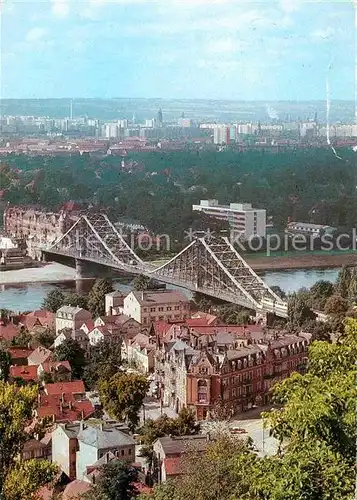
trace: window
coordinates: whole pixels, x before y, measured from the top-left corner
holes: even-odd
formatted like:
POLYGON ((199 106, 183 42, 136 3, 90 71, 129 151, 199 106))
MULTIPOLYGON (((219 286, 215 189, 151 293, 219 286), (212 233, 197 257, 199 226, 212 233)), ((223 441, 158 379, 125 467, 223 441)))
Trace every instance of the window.
POLYGON ((131 455, 132 453, 132 451, 130 447, 128 450, 128 455, 131 455))
POLYGON ((160 312, 161 312, 165 309, 163 307, 159 307, 158 310, 160 312))
POLYGON ((145 308, 147 307, 143 308, 143 312, 147 312, 147 308, 145 308))
POLYGON ((180 306, 175 306, 175 310, 180 310, 180 306))
POLYGON ((168 306, 167 309, 167 311, 171 311, 172 310, 171 306, 168 306))
POLYGON ((123 448, 121 451, 121 455, 124 456, 125 451, 123 448))
POLYGON ((156 308, 155 307, 151 307, 150 310, 150 312, 156 312, 156 308))

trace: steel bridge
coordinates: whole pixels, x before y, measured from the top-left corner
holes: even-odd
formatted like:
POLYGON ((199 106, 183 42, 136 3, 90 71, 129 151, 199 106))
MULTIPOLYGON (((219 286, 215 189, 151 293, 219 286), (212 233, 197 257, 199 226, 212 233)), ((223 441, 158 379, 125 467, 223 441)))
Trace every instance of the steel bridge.
POLYGON ((281 317, 287 317, 287 304, 275 294, 251 268, 225 237, 216 238, 209 240, 202 238, 193 241, 177 255, 163 265, 156 267, 141 260, 130 247, 106 215, 102 214, 81 215, 75 224, 62 236, 52 244, 42 249, 43 253, 71 257, 76 260, 76 268, 80 272, 82 262, 86 261, 100 264, 130 274, 141 274, 163 282, 181 287, 255 310, 258 313, 273 313, 281 317))

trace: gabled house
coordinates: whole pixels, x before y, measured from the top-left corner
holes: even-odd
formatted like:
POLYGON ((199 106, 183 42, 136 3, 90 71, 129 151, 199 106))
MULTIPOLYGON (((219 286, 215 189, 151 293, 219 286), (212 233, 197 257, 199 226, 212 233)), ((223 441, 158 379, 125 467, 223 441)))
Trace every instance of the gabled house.
POLYGON ((77 307, 68 306, 64 306, 57 310, 56 315, 55 323, 56 327, 56 334, 58 335, 61 330, 66 329, 76 330, 80 328, 86 321, 91 321, 92 317, 90 312, 84 309, 77 307))
POLYGON ((29 355, 27 359, 28 361, 28 365, 35 365, 37 366, 47 361, 49 361, 53 359, 53 353, 48 349, 44 347, 40 346, 39 346, 29 355))

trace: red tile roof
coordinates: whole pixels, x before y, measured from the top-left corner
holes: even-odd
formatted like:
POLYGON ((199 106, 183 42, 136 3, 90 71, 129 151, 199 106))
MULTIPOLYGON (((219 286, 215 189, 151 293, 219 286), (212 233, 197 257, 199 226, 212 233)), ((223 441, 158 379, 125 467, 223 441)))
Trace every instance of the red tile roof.
POLYGON ((25 365, 27 366, 11 366, 10 369, 10 376, 11 378, 20 377, 24 380, 27 381, 36 381, 38 377, 37 374, 37 368, 39 368, 35 365, 29 366, 25 365))
POLYGON ((61 422, 72 423, 87 418, 93 414, 95 410, 91 402, 87 399, 77 400, 73 394, 65 394, 63 400, 60 395, 55 395, 39 394, 38 402, 37 415, 39 419, 46 417, 54 417, 56 422, 61 422))
POLYGON ((52 358, 52 352, 42 346, 38 346, 28 357, 28 363, 32 365, 38 365, 52 358))
POLYGON ((156 321, 152 323, 154 330, 154 331, 156 335, 160 338, 164 337, 165 335, 172 326, 172 325, 173 324, 162 321, 156 321))
POLYGON ((16 337, 19 333, 20 329, 20 327, 16 326, 9 322, 6 326, 3 322, 0 322, 0 339, 11 342, 15 336, 16 337))
POLYGON ((62 496, 63 500, 74 500, 82 497, 81 496, 81 495, 87 492, 91 489, 91 484, 87 482, 79 480, 74 480, 66 486, 62 496))
POLYGON ((205 326, 196 326, 192 327, 193 331, 201 334, 205 334, 228 333, 232 333, 237 335, 246 336, 250 333, 263 333, 263 327, 259 325, 240 325, 242 326, 234 325, 207 325, 205 326))
POLYGON ((85 389, 83 381, 79 380, 74 380, 76 381, 66 382, 55 383, 49 384, 45 384, 44 391, 45 389, 46 394, 51 395, 71 394, 78 393, 85 393, 85 389))
POLYGON ((25 315, 24 320, 27 327, 37 319, 40 325, 43 326, 49 327, 53 327, 55 323, 55 314, 49 311, 45 310, 35 310, 25 315))
POLYGON ((27 360, 28 356, 32 353, 32 349, 26 349, 15 347, 11 347, 13 348, 8 349, 8 353, 9 353, 13 362, 17 361, 15 360, 20 360, 24 359, 27 360))

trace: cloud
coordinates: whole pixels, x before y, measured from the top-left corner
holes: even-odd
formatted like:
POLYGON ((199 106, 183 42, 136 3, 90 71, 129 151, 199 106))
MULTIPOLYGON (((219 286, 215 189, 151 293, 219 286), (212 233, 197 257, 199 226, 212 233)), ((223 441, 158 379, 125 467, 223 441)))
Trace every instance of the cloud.
POLYGON ((69 9, 70 11, 68 0, 51 0, 52 4, 52 11, 55 16, 59 18, 66 18, 69 13, 69 9))
POLYGON ((32 42, 37 41, 41 39, 47 34, 47 30, 43 28, 39 27, 34 27, 36 28, 32 28, 27 34, 26 37, 26 41, 28 42, 32 42))
POLYGON ((328 41, 334 38, 336 34, 336 30, 332 27, 328 27, 323 29, 318 29, 311 33, 311 38, 315 40, 316 41, 328 41))

